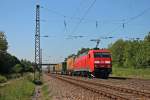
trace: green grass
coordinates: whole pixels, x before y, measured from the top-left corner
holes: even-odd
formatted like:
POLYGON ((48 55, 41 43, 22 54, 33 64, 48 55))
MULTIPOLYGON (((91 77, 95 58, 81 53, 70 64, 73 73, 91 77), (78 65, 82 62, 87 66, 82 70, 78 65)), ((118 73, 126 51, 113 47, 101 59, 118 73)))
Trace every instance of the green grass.
POLYGON ((150 79, 150 68, 141 69, 127 68, 113 67, 112 76, 126 77, 137 78, 150 79))
POLYGON ((42 99, 45 100, 50 100, 51 97, 49 96, 50 92, 48 86, 48 84, 44 84, 42 87, 42 95, 43 93, 42 99))
POLYGON ((26 76, 17 80, 10 81, 10 84, 7 85, 3 87, 0 87, 0 100, 30 100, 32 95, 33 95, 34 90, 35 86, 32 82, 32 81, 28 79, 29 75, 27 76, 26 76))
POLYGON ((8 79, 4 76, 0 75, 0 83, 5 83, 7 80, 8 79))

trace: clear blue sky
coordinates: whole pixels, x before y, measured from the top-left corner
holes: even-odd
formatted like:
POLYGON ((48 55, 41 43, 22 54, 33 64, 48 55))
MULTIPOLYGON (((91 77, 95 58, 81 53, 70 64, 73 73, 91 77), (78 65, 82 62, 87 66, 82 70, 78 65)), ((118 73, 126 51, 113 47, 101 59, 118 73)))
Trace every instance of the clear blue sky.
MULTIPOLYGON (((49 62, 46 60, 51 60, 51 62, 59 62, 69 55, 77 52, 77 50, 83 47, 87 47, 91 48, 95 46, 94 42, 90 41, 90 39, 96 39, 100 37, 104 37, 111 36, 114 38, 110 39, 102 39, 101 43, 100 43, 99 47, 104 48, 109 44, 115 41, 119 38, 123 38, 126 39, 139 37, 142 38, 150 31, 150 10, 149 8, 150 0, 97 0, 91 9, 90 9, 86 15, 85 13, 91 4, 95 0, 41 0, 39 2, 41 6, 41 35, 49 35, 49 38, 41 38, 41 46, 43 50, 43 62, 49 62), (82 35, 87 37, 73 39, 68 39, 68 35, 82 35), (81 18, 85 16, 77 28, 74 27, 78 24, 80 20, 75 18, 81 18), (98 21, 98 26, 96 29, 96 21, 98 21), (66 24, 66 29, 64 23, 64 19, 66 24), (125 24, 123 29, 123 23, 125 24), (146 11, 142 13, 145 9, 146 11), (129 20, 128 24, 126 22, 129 20)), ((25 58, 34 61, 34 45, 35 23, 35 9, 37 0, 0 0, 0 30, 5 32, 9 43, 9 48, 8 52, 9 52, 16 56, 20 59, 25 58)))

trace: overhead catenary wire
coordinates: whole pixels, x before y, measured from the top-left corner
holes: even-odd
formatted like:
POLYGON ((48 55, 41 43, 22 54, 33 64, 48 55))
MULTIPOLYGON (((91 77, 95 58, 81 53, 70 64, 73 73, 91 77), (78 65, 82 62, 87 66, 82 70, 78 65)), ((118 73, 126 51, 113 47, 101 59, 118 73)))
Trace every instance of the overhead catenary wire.
MULTIPOLYGON (((123 21, 122 25, 123 23, 125 27, 125 24, 129 23, 134 20, 138 18, 146 13, 150 10, 150 8, 148 8, 138 14, 134 16, 124 19, 112 20, 104 20, 90 19, 84 19, 85 20, 94 22, 92 21, 96 22, 95 21, 99 22, 103 21, 104 22, 118 22, 116 21, 122 22, 123 21)), ((64 18, 69 19, 74 20, 72 19, 79 20, 83 20, 83 18, 84 17, 78 17, 70 16, 66 16, 66 15, 62 13, 48 8, 41 6, 41 8, 43 8, 61 17, 66 17, 64 18)), ((95 0, 94 0, 90 7, 89 8, 90 10, 91 6, 93 6, 94 1, 97 1, 95 0)))
MULTIPOLYGON (((76 15, 79 11, 80 8, 83 4, 83 2, 84 4, 86 0, 81 0, 78 7, 77 7, 75 11, 71 17, 71 19, 74 19, 76 15)), ((79 19, 81 19, 80 17, 79 19)))
POLYGON ((122 21, 124 21, 124 23, 122 24, 123 26, 122 27, 125 28, 125 24, 127 24, 130 23, 131 21, 135 20, 140 17, 142 16, 150 10, 150 7, 144 10, 138 14, 127 19, 122 21), (125 22, 126 21, 126 22, 125 22))
POLYGON ((63 33, 65 33, 66 32, 67 34, 67 26, 68 28, 65 16, 64 18, 64 29, 63 33))
MULTIPOLYGON (((144 10, 138 14, 129 18, 121 20, 123 21, 122 26, 123 30, 124 29, 126 25, 132 21, 137 19, 138 18, 142 16, 149 11, 150 11, 150 7, 144 10)), ((116 30, 120 29, 120 24, 119 26, 112 30, 113 31, 108 32, 108 34, 111 33, 115 32, 116 30)))
MULTIPOLYGON (((125 29, 128 23, 133 22, 131 21, 135 20, 140 17, 146 13, 150 10, 150 8, 146 9, 138 14, 132 17, 122 19, 116 20, 103 20, 91 19, 85 18, 89 11, 95 3, 97 1, 95 0, 94 0, 90 6, 82 17, 68 16, 65 15, 65 14, 58 12, 57 11, 45 8, 46 9, 51 12, 61 17, 66 17, 64 19, 64 23, 65 23, 66 23, 66 25, 64 24, 65 28, 66 27, 69 27, 68 26, 68 24, 69 20, 68 22, 69 18, 71 20, 76 19, 74 20, 79 20, 79 21, 75 27, 74 28, 72 32, 72 33, 76 32, 76 31, 81 23, 83 22, 83 20, 94 22, 96 22, 95 25, 96 28, 100 27, 99 26, 99 22, 105 23, 106 22, 113 22, 111 21, 115 22, 119 22, 117 21, 121 22, 119 24, 119 26, 118 26, 113 29, 111 29, 113 30, 107 33, 111 34, 116 31, 120 29, 121 28, 125 29)), ((42 8, 44 8, 43 6, 42 8)), ((82 2, 83 4, 83 1, 82 2)))
POLYGON ((96 2, 96 0, 94 0, 86 11, 79 21, 76 25, 72 32, 73 35, 74 33, 78 28, 79 26, 82 22, 86 16, 89 12, 96 2))
MULTIPOLYGON (((72 19, 76 19, 80 21, 79 22, 76 26, 77 26, 80 24, 89 11, 93 6, 95 4, 96 0, 94 0, 87 10, 86 11, 84 15, 83 14, 82 18, 78 17, 74 17, 76 13, 74 13, 71 17, 69 16, 67 16, 63 14, 53 10, 49 9, 46 10, 50 11, 51 11, 51 12, 56 14, 62 17, 64 17, 64 28, 65 26, 63 33, 66 31, 67 33, 67 28, 68 26, 67 25, 66 18, 68 18, 72 20, 72 19)), ((76 10, 76 12, 77 12, 79 8, 85 1, 85 0, 82 1, 78 4, 80 5, 76 10)), ((81 36, 72 36, 73 39, 73 37, 77 38, 81 38, 81 36)), ((44 8, 43 6, 42 8, 44 8)), ((84 37, 83 35, 82 37, 84 37)), ((97 20, 97 22, 98 22, 98 21, 97 20)), ((76 27, 76 28, 77 28, 78 27, 76 27)))
MULTIPOLYGON (((71 17, 69 16, 69 18, 72 20, 78 11, 80 7, 85 2, 85 0, 81 0, 81 2, 79 3, 79 7, 77 7, 75 13, 73 13, 73 15, 71 17)), ((66 28, 64 30, 63 33, 66 31, 67 34, 67 22, 66 22, 66 16, 64 16, 64 27, 66 28)), ((61 14, 62 15, 62 14, 61 14)), ((67 16, 68 17, 68 16, 67 16)), ((77 19, 78 19, 78 18, 77 19)))
POLYGON ((40 7, 42 8, 55 14, 62 17, 67 17, 65 15, 57 11, 47 8, 43 6, 40 7))
POLYGON ((79 5, 76 9, 72 16, 70 17, 71 21, 76 15, 79 11, 79 10, 83 3, 85 3, 86 0, 81 0, 79 3, 79 5))
POLYGON ((150 7, 144 10, 138 14, 134 16, 129 18, 125 23, 125 24, 129 23, 134 20, 142 16, 149 11, 150 11, 150 7))
MULTIPOLYGON (((40 8, 42 8, 54 14, 63 18, 65 17, 65 19, 72 20, 79 20, 79 21, 83 19, 83 18, 81 17, 76 17, 72 15, 73 16, 68 16, 62 13, 52 9, 47 8, 43 6, 40 8)), ((117 22, 121 22, 122 20, 123 19, 116 20, 118 19, 110 20, 103 20, 93 19, 89 18, 91 19, 87 18, 85 19, 84 17, 84 20, 85 20, 89 22, 93 22, 97 21, 98 23, 101 22, 105 23, 103 22, 108 23, 117 22)))
POLYGON ((96 30, 98 27, 98 21, 96 21, 96 30))

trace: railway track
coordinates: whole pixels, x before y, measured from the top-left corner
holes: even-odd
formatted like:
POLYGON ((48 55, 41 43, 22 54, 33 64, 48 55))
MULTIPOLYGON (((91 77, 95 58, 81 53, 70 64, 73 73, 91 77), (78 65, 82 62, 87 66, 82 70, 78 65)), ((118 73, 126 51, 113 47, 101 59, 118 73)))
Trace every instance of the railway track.
POLYGON ((103 96, 107 97, 111 99, 120 100, 135 100, 135 97, 138 100, 146 100, 150 99, 150 93, 148 92, 135 90, 121 87, 114 86, 105 84, 92 82, 83 80, 82 79, 78 79, 73 77, 65 76, 55 75, 54 77, 63 81, 67 81, 66 82, 80 87, 91 91, 95 93, 97 93, 103 96))
POLYGON ((129 88, 119 87, 106 84, 93 82, 83 80, 79 79, 71 78, 72 77, 67 77, 63 76, 63 77, 74 80, 78 81, 82 81, 84 83, 93 84, 93 85, 105 87, 110 89, 122 92, 124 92, 136 95, 145 97, 150 98, 150 92, 141 91, 129 88))
POLYGON ((134 99, 139 100, 149 100, 150 98, 150 94, 147 92, 139 91, 125 88, 113 86, 104 84, 96 83, 83 80, 74 78, 72 77, 65 76, 55 75, 56 76, 52 76, 54 77, 61 80, 74 85, 88 90, 94 92, 92 93, 97 93, 105 97, 107 97, 111 99, 120 100, 136 100, 134 99))

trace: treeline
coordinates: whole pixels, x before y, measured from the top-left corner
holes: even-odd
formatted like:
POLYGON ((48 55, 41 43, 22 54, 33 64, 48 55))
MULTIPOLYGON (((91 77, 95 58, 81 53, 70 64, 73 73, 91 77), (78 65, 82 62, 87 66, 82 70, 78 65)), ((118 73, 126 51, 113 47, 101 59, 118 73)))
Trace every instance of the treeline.
POLYGON ((5 32, 0 32, 0 76, 2 75, 8 77, 10 75, 15 74, 19 73, 17 74, 23 75, 24 72, 28 72, 31 71, 31 72, 33 71, 32 64, 30 61, 24 60, 20 60, 16 57, 7 52, 8 47, 8 43, 6 39, 6 37, 4 33, 5 32))
POLYGON ((147 36, 145 36, 144 40, 138 40, 140 39, 132 40, 126 40, 120 39, 118 40, 114 43, 109 46, 109 48, 112 52, 113 65, 118 67, 122 67, 126 68, 124 67, 141 68, 145 68, 149 67, 150 69, 150 31, 147 36))

